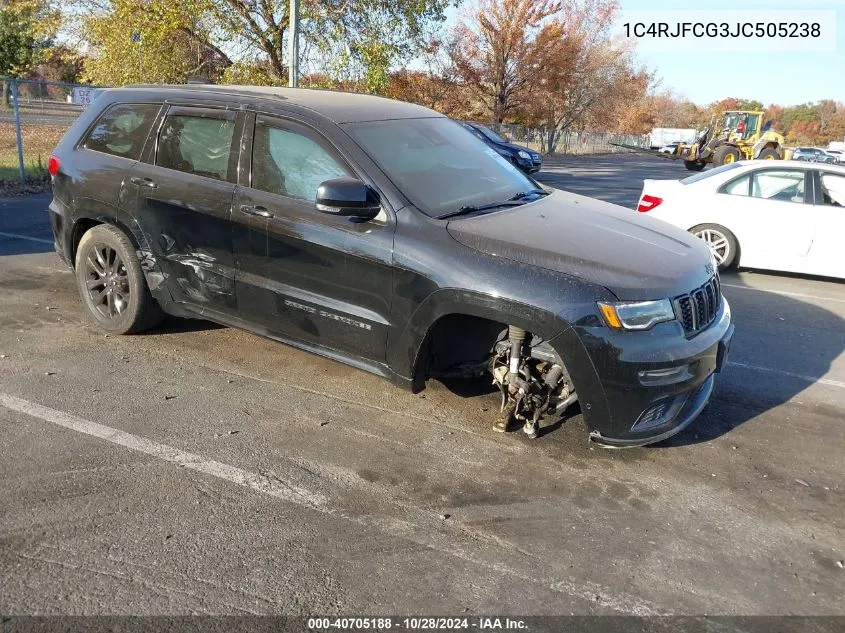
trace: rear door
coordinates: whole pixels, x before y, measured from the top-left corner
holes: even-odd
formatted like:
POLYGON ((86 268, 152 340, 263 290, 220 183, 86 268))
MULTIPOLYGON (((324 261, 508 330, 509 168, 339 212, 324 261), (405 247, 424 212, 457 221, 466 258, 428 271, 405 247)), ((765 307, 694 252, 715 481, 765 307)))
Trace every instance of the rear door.
POLYGON ((135 202, 126 206, 134 208, 137 221, 164 276, 164 282, 175 300, 222 312, 234 313, 236 306, 232 244, 231 208, 237 170, 238 152, 243 115, 227 109, 171 105, 166 112, 144 161, 138 163, 129 171, 126 189, 135 202))
POLYGON ((845 173, 821 169, 815 174, 817 184, 814 209, 816 220, 816 232, 805 272, 845 278, 845 251, 842 246, 842 238, 845 233, 845 173))
POLYGON ((113 103, 106 108, 86 132, 69 156, 62 156, 62 170, 54 184, 54 194, 66 203, 72 202, 79 215, 91 217, 102 215, 109 217, 115 216, 124 174, 134 165, 141 155, 153 124, 162 107, 160 103, 113 103))
POLYGON ((360 176, 340 150, 320 132, 301 121, 257 114, 253 125, 246 124, 253 140, 248 159, 251 164, 236 192, 233 209, 238 307, 242 317, 281 337, 288 337, 370 360, 384 362, 392 288, 392 253, 395 219, 386 210, 374 220, 365 223, 318 212, 314 201, 318 185, 328 179, 360 176))

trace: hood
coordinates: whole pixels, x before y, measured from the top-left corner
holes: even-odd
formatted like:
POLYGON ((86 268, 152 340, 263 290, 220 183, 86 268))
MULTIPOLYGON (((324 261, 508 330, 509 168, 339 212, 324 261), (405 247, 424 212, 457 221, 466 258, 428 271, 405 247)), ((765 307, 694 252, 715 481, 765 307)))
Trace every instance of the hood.
POLYGON ((458 218, 449 222, 446 230, 460 243, 488 254, 555 271, 606 287, 621 300, 644 300, 669 298, 686 293, 704 283, 713 273, 710 252, 704 243, 690 234, 659 220, 616 205, 562 191, 555 192, 534 202, 481 216, 458 218))
POLYGON ((497 143, 497 146, 501 147, 506 148, 514 152, 524 151, 532 155, 538 154, 538 152, 529 148, 511 143, 497 143))

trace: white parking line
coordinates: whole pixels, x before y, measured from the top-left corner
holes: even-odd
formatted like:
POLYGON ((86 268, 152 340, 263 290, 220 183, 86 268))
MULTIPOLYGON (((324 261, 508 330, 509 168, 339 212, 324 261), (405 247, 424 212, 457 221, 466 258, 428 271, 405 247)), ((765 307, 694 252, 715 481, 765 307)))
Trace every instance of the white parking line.
POLYGON ((816 383, 839 388, 845 388, 845 382, 824 378, 819 378, 771 368, 728 361, 726 365, 747 369, 771 373, 802 380, 809 383, 816 384, 816 383))
MULTIPOLYGON (((330 507, 325 496, 283 482, 271 481, 256 473, 211 460, 110 427, 93 422, 4 393, 0 393, 0 406, 179 465, 292 503, 311 507, 322 513, 331 515, 402 538, 466 562, 484 567, 499 575, 507 574, 522 582, 530 582, 629 615, 652 616, 667 614, 664 610, 636 596, 613 592, 597 584, 583 579, 539 577, 512 567, 500 559, 494 562, 488 560, 491 555, 501 556, 501 550, 512 551, 512 545, 496 537, 491 546, 489 533, 476 532, 469 526, 455 527, 453 532, 438 523, 438 527, 422 526, 396 517, 373 515, 351 516, 339 509, 330 507), (486 555, 476 556, 470 552, 466 542, 459 542, 460 537, 470 535, 469 543, 483 550, 487 547, 486 555)), ((420 515, 418 507, 413 509, 420 515)))
POLYGON ((116 429, 80 418, 67 413, 30 402, 4 393, 0 393, 0 404, 9 409, 85 434, 194 470, 237 484, 285 501, 320 508, 326 504, 325 496, 295 486, 271 481, 258 474, 212 460, 162 444, 116 429))
POLYGON ((839 303, 845 303, 845 299, 798 293, 786 291, 774 290, 722 283, 721 286, 735 289, 757 291, 793 297, 803 298, 821 301, 827 301, 839 303))
POLYGON ((24 235, 4 232, 0 232, 0 237, 6 237, 11 238, 31 241, 41 243, 50 244, 51 246, 55 242, 51 240, 24 235))

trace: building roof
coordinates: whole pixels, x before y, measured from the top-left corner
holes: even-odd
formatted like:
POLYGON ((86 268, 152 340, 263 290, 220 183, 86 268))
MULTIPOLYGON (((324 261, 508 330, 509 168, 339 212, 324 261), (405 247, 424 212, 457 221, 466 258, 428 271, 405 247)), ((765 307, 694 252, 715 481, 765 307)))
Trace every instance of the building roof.
POLYGON ((311 89, 255 86, 198 84, 176 85, 151 84, 149 85, 134 85, 114 90, 152 90, 185 94, 190 93, 198 93, 226 96, 236 96, 240 95, 278 101, 290 105, 309 109, 326 117, 336 123, 344 123, 395 119, 441 117, 445 116, 435 111, 418 105, 376 96, 336 91, 311 89))

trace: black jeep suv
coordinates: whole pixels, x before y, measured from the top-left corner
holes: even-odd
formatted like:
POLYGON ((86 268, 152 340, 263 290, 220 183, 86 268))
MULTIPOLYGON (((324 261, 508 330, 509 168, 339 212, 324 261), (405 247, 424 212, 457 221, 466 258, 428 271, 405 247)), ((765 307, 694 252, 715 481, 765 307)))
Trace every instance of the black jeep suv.
POLYGON ((164 313, 206 319, 239 327, 382 375, 418 391, 428 378, 490 374, 503 395, 498 431, 521 426, 533 438, 543 417, 559 414, 578 401, 593 441, 618 446, 650 443, 673 435, 693 420, 707 402, 733 330, 710 252, 697 238, 661 222, 615 206, 565 192, 544 190, 459 124, 426 108, 376 97, 323 91, 227 86, 141 86, 103 91, 60 142, 49 162, 53 185, 50 215, 58 252, 74 269, 79 292, 94 321, 107 332, 131 333, 155 326, 164 313))

